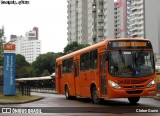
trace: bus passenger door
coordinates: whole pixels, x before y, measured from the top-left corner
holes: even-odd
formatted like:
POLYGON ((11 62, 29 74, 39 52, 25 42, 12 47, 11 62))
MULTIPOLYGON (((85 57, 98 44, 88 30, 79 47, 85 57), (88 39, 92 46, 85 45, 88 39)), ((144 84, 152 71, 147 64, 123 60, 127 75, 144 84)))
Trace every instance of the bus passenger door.
POLYGON ((74 64, 74 77, 75 91, 76 95, 80 95, 80 85, 79 82, 80 84, 79 80, 80 82, 79 77, 79 61, 75 61, 74 64))
POLYGON ((103 54, 100 54, 100 79, 101 91, 101 95, 107 95, 107 89, 106 80, 107 82, 106 77, 106 64, 105 57, 105 53, 101 53, 103 54))

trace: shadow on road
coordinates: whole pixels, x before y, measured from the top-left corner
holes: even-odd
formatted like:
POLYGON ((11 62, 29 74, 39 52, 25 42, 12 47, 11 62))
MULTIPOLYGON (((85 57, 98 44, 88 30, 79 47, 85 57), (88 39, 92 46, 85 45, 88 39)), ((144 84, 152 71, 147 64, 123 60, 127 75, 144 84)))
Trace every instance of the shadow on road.
MULTIPOLYGON (((128 101, 124 99, 121 100, 121 99, 116 100, 117 99, 112 100, 103 100, 105 101, 97 105, 108 106, 140 106, 140 104, 139 103, 135 104, 132 104, 128 101)), ((92 103, 91 99, 87 98, 76 98, 78 99, 74 99, 74 100, 85 103, 92 103)))

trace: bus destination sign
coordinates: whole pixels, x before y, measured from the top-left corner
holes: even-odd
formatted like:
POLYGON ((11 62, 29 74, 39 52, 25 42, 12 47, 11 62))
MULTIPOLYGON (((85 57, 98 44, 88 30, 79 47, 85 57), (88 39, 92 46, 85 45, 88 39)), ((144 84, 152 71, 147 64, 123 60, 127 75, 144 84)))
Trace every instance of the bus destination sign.
POLYGON ((109 41, 108 47, 109 49, 118 48, 152 48, 151 43, 148 41, 111 41, 110 43, 109 41))
POLYGON ((147 42, 118 42, 118 47, 146 47, 147 46, 147 42))

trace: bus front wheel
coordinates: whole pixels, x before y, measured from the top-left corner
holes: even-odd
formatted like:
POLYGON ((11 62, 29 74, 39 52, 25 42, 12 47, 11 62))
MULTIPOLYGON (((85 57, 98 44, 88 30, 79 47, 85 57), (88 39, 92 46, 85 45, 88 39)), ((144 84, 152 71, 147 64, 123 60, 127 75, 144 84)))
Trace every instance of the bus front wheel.
POLYGON ((129 97, 128 99, 131 104, 136 104, 140 99, 140 97, 129 97))
POLYGON ((69 93, 69 89, 67 85, 65 87, 65 93, 66 99, 71 99, 71 97, 69 93))
POLYGON ((95 86, 92 88, 91 94, 92 98, 92 103, 99 104, 100 103, 100 99, 98 95, 98 92, 95 86))

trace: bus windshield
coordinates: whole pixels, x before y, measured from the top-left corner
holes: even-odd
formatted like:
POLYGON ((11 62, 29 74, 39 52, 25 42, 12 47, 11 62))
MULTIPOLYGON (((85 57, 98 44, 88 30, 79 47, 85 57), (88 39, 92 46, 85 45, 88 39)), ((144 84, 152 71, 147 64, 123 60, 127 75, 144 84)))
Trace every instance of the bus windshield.
POLYGON ((124 50, 118 49, 120 50, 112 51, 110 52, 109 61, 109 72, 112 76, 125 77, 125 78, 130 77, 140 77, 152 75, 154 72, 154 61, 153 52, 148 50, 149 51, 139 50, 132 51, 128 50, 124 50))

